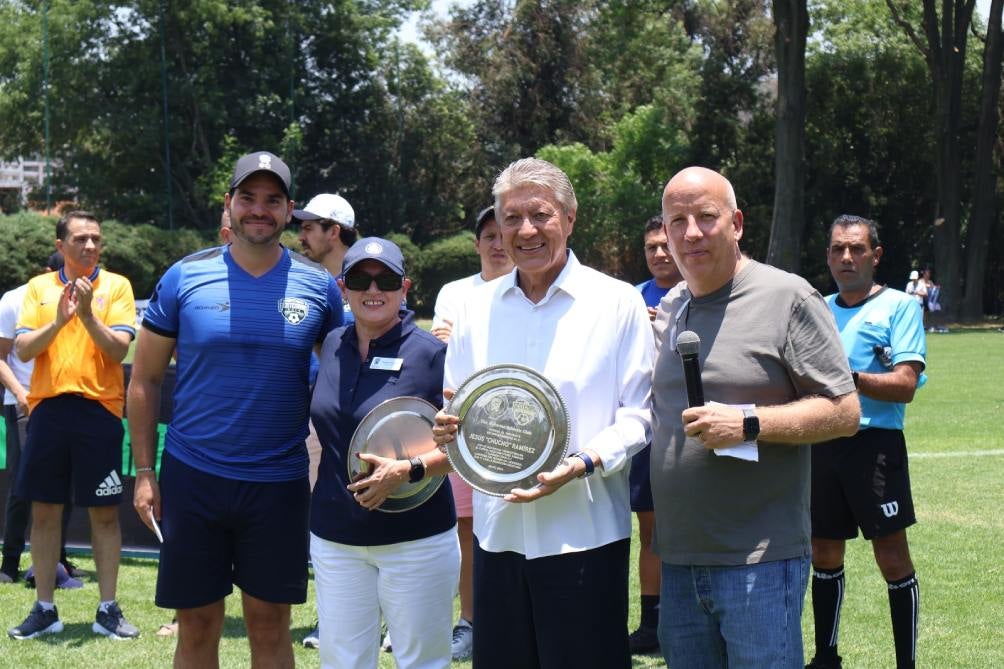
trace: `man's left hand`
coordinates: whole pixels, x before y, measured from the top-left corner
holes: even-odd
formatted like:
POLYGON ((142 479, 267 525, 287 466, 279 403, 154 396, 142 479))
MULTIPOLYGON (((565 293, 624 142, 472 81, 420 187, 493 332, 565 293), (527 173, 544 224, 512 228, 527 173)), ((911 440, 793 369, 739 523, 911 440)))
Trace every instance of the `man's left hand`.
POLYGON ((93 285, 87 277, 80 277, 75 280, 74 293, 76 300, 76 313, 82 318, 90 318, 92 314, 93 285))
MULTIPOLYGON (((553 471, 540 473, 537 477, 539 485, 529 489, 515 488, 511 490, 509 494, 503 497, 504 501, 519 503, 531 502, 554 493, 567 483, 581 476, 585 470, 585 464, 580 458, 566 458, 553 471)), ((594 455, 594 461, 598 461, 594 455)))
POLYGON ((744 442, 743 420, 744 416, 742 410, 723 405, 713 404, 697 407, 692 407, 683 411, 682 416, 686 436, 698 438, 707 450, 732 447, 744 442))

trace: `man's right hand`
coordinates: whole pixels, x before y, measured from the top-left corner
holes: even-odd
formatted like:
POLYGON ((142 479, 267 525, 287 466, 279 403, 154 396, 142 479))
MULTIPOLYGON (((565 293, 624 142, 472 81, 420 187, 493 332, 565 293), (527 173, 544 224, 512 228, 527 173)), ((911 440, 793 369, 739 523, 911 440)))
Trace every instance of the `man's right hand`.
MULTIPOLYGON (((441 449, 445 449, 446 445, 454 441, 459 428, 460 419, 456 415, 448 414, 444 408, 439 411, 435 417, 435 424, 432 429, 434 441, 441 449)), ((444 398, 447 402, 454 397, 455 393, 454 389, 444 389, 444 398)))
POLYGON ((442 324, 432 327, 429 332, 445 343, 447 344, 452 333, 452 321, 444 319, 442 324))
POLYGON ((161 517, 161 502, 159 488, 154 472, 141 472, 137 474, 134 490, 134 508, 142 521, 153 533, 154 529, 151 517, 151 510, 154 517, 159 521, 161 517))

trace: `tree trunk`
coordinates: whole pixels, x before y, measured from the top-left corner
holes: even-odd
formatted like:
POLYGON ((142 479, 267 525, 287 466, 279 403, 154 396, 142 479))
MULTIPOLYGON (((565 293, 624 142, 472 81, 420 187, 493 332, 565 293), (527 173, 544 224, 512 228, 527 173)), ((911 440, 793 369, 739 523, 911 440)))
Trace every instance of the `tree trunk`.
POLYGON ((983 291, 987 260, 987 250, 990 234, 997 218, 996 195, 996 183, 997 175, 993 151, 997 138, 998 114, 998 104, 1001 82, 1003 40, 1001 32, 1004 0, 992 0, 989 15, 987 37, 984 52, 982 79, 982 95, 976 143, 974 205, 967 232, 966 257, 965 294, 962 304, 961 318, 971 321, 981 319, 983 315, 983 291))
POLYGON ((767 263, 795 273, 800 269, 802 239, 805 227, 804 196, 805 95, 805 50, 809 21, 806 0, 773 0, 773 16, 775 27, 775 47, 778 71, 778 86, 775 157, 775 188, 772 225, 767 258, 767 263))

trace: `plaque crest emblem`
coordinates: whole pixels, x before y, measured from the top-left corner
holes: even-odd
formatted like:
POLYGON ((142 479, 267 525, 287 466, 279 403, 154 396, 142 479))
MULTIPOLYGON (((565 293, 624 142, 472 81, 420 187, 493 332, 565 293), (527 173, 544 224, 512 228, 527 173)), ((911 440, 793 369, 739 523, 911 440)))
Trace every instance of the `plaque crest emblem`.
POLYGON ((496 396, 491 399, 485 408, 486 413, 491 419, 498 420, 504 416, 508 408, 508 404, 504 396, 496 396))
POLYGON ((283 298, 278 301, 278 310, 286 321, 293 325, 297 325, 303 321, 307 316, 309 312, 309 304, 304 300, 300 298, 283 298))
POLYGON ((534 406, 529 401, 518 399, 513 402, 512 409, 513 417, 518 426, 525 426, 535 419, 537 413, 534 406))

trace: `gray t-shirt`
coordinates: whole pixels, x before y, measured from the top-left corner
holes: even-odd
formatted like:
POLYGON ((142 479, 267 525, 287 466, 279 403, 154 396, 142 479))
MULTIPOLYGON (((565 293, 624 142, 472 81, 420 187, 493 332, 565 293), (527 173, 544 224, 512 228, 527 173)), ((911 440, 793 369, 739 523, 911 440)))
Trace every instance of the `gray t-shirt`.
POLYGON ((820 294, 800 277, 750 260, 728 284, 711 294, 694 299, 683 283, 671 290, 662 301, 655 326, 658 354, 653 377, 651 475, 656 517, 655 550, 665 563, 681 565, 743 565, 802 556, 810 553, 810 450, 804 446, 760 442, 758 463, 718 455, 697 445, 685 443, 681 414, 688 402, 681 361, 675 350, 675 335, 689 329, 701 337, 700 359, 705 400, 729 404, 782 405, 810 395, 836 397, 854 391, 848 364, 831 314, 820 294))

